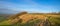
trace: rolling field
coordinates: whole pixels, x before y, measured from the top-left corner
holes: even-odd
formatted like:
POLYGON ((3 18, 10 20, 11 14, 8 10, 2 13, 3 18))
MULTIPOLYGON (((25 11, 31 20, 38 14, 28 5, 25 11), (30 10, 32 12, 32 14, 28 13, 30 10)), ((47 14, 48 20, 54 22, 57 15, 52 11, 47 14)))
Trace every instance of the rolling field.
POLYGON ((22 15, 18 14, 18 16, 15 15, 11 17, 10 15, 11 18, 8 18, 8 20, 5 20, 0 22, 0 26, 60 26, 60 15, 56 15, 50 14, 46 15, 48 14, 40 14, 42 15, 38 14, 40 15, 36 14, 24 14, 22 15))

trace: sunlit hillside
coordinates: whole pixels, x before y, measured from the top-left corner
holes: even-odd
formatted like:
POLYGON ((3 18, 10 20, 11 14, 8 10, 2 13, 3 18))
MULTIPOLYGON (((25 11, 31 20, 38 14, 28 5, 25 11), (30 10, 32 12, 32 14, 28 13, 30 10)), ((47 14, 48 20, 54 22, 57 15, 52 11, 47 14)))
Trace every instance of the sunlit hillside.
POLYGON ((60 25, 60 15, 52 14, 36 14, 38 13, 34 14, 25 12, 21 12, 23 13, 19 13, 14 15, 9 16, 6 20, 5 18, 2 22, 1 20, 0 24, 1 26, 4 25, 5 26, 6 25, 11 26, 9 25, 13 26, 11 25, 16 26, 26 26, 24 25, 29 26, 36 26, 34 25, 39 26, 60 26, 59 23, 60 25))

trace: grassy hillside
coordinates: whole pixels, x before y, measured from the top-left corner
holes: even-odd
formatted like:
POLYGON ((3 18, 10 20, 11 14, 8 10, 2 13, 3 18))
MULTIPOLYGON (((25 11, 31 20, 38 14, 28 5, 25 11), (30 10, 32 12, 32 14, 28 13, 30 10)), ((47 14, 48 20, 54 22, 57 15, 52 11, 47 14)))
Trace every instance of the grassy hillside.
POLYGON ((50 22, 50 26, 60 26, 60 15, 52 14, 31 14, 23 13, 19 13, 14 15, 13 15, 8 18, 8 20, 6 19, 7 20, 3 20, 6 18, 0 17, 2 22, 0 22, 0 24, 1 26, 5 25, 10 26, 38 26, 46 24, 47 26, 46 21, 47 23, 50 22), (47 18, 48 22, 46 20, 47 18))

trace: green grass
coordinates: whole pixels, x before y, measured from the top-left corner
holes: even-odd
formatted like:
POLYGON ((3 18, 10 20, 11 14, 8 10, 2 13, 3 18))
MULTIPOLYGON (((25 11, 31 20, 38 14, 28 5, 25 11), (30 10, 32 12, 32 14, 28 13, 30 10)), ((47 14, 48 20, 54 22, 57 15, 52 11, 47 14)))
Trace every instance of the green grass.
POLYGON ((10 21, 6 21, 8 20, 1 22, 0 21, 0 25, 10 25, 10 21))
POLYGON ((4 20, 5 20, 5 18, 1 16, 0 17, 0 22, 4 20))
POLYGON ((53 22, 53 25, 51 26, 60 26, 60 17, 50 17, 49 20, 52 24, 53 22))
POLYGON ((0 26, 9 26, 11 25, 6 25, 7 23, 6 18, 2 16, 0 16, 0 26))
POLYGON ((33 19, 35 20, 30 20, 27 22, 23 24, 19 23, 19 22, 13 25, 14 26, 34 26, 32 25, 36 24, 40 22, 40 19, 33 19))
POLYGON ((33 26, 35 24, 40 22, 40 19, 32 19, 34 20, 29 20, 29 21, 23 24, 19 22, 18 22, 15 24, 10 24, 10 21, 9 20, 5 20, 1 22, 0 21, 0 26, 33 26))

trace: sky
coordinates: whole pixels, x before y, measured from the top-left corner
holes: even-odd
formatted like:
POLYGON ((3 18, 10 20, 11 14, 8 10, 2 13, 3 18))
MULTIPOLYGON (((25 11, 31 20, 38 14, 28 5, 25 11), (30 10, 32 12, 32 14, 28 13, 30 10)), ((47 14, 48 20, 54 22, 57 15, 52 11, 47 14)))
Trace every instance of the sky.
POLYGON ((0 13, 17 13, 22 11, 26 11, 30 13, 48 13, 55 12, 59 12, 60 10, 60 0, 0 0, 0 13))

